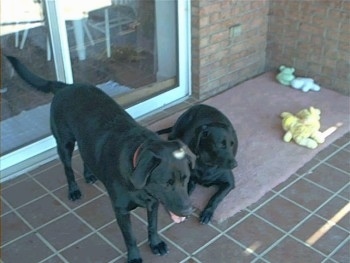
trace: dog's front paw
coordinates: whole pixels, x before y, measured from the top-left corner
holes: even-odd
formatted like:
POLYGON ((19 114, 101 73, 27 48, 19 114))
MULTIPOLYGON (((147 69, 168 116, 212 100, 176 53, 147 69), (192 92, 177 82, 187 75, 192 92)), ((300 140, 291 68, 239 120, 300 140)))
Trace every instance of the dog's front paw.
POLYGON ((80 199, 82 195, 80 190, 77 184, 74 182, 69 185, 69 191, 68 196, 69 200, 74 201, 80 199))
POLYGON ((137 258, 139 259, 134 259, 126 261, 129 263, 142 263, 143 262, 141 258, 137 258))
POLYGON ((209 210, 205 210, 201 213, 200 218, 200 223, 203 224, 208 224, 210 221, 213 215, 213 211, 209 210))
POLYGON ((156 245, 152 245, 151 243, 150 247, 153 253, 157 255, 164 255, 168 253, 168 251, 167 246, 165 242, 162 241, 156 245))

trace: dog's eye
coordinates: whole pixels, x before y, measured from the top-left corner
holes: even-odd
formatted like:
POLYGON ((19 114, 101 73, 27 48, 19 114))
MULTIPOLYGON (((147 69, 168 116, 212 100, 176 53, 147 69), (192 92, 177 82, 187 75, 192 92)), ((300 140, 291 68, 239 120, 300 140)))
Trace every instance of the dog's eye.
POLYGON ((221 142, 220 147, 220 148, 225 149, 226 149, 226 143, 225 141, 221 142))
POLYGON ((170 186, 174 185, 175 181, 174 179, 169 179, 167 182, 167 186, 170 186))
POLYGON ((232 148, 233 145, 234 147, 234 142, 232 140, 230 144, 232 148))

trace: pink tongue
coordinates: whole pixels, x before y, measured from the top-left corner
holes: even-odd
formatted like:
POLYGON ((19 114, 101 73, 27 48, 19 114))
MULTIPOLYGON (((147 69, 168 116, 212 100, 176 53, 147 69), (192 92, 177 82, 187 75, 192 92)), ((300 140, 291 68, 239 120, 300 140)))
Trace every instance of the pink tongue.
POLYGON ((186 218, 187 217, 181 217, 176 215, 169 211, 170 215, 172 219, 175 223, 179 223, 183 222, 186 218))

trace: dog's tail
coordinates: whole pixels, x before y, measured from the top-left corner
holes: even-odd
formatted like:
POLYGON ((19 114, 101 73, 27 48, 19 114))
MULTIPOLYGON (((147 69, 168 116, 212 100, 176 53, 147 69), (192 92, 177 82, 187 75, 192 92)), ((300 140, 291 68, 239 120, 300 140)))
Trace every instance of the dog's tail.
POLYGON ((11 56, 7 56, 7 58, 10 62, 15 70, 22 79, 26 82, 34 87, 38 90, 47 93, 55 93, 62 88, 68 86, 69 84, 57 81, 53 81, 47 80, 33 73, 16 58, 11 56))
POLYGON ((156 131, 157 134, 160 135, 164 134, 169 133, 171 132, 173 127, 169 127, 167 128, 166 128, 156 131))

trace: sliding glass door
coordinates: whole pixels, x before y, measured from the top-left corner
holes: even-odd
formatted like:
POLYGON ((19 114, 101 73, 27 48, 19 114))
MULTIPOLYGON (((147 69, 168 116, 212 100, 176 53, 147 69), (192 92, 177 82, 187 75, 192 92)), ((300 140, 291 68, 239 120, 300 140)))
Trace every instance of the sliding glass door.
POLYGON ((82 82, 94 84, 115 99, 135 118, 172 103, 189 95, 190 72, 189 65, 190 52, 189 43, 189 1, 183 0, 77 0, 73 1, 63 0, 1 0, 1 20, 2 74, 0 94, 1 98, 1 180, 7 177, 56 157, 55 144, 49 129, 49 109, 52 95, 42 94, 20 80, 3 54, 17 57, 35 73, 49 79, 55 79, 69 83, 82 82))

